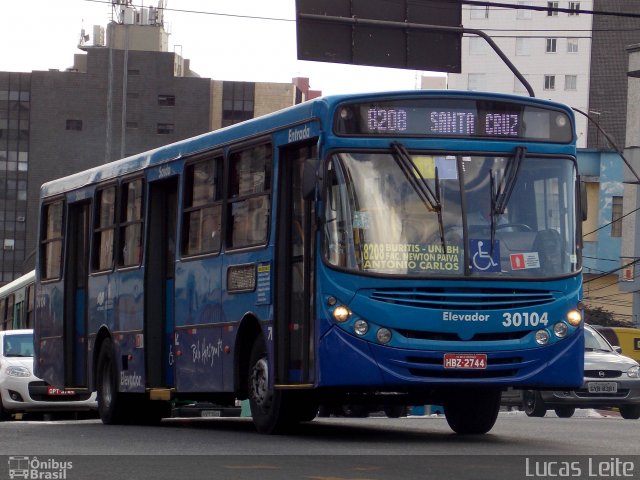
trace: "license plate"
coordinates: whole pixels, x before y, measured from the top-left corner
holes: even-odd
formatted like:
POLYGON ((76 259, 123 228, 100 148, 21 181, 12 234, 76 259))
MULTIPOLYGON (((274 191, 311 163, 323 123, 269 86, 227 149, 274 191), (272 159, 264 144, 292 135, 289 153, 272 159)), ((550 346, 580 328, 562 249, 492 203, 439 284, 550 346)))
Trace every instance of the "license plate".
POLYGON ((218 410, 204 410, 202 411, 201 412, 201 417, 219 417, 221 416, 221 412, 218 410))
POLYGON ((449 353, 444 354, 444 368, 449 369, 486 369, 487 365, 487 354, 471 354, 449 353))
POLYGON ((75 395, 75 391, 73 390, 67 390, 49 386, 47 391, 48 395, 57 396, 75 395))
POLYGON ((617 393, 617 382, 588 382, 588 393, 617 393))

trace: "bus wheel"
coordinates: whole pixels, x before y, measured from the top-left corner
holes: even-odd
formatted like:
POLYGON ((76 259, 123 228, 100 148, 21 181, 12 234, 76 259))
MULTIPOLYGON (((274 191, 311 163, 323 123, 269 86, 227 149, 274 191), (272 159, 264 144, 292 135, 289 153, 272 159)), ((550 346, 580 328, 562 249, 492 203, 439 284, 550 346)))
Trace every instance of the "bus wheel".
POLYGON ((559 407, 556 407, 554 410, 556 414, 559 418, 569 418, 573 416, 575 412, 575 407, 572 407, 563 406, 559 407))
POLYGON ((640 405, 619 405, 619 409, 621 416, 625 419, 630 419, 634 420, 640 418, 640 405))
POLYGON ((269 434, 280 433, 292 423, 286 414, 287 410, 284 400, 288 393, 281 390, 274 390, 269 383, 269 367, 265 344, 261 335, 255 342, 252 349, 249 366, 249 384, 248 389, 251 412, 255 427, 258 432, 269 434))
POLYGON ((399 418, 407 415, 407 407, 404 405, 385 405, 383 409, 385 414, 389 418, 399 418))
POLYGON ((448 394, 443 404, 444 412, 447 422, 453 431, 459 434, 484 434, 491 430, 494 425, 497 418, 500 406, 501 391, 497 389, 482 390, 470 389, 456 390, 448 394))
POLYGON ((118 391, 117 376, 114 348, 111 340, 107 338, 103 341, 98 358, 97 367, 97 390, 98 412, 103 423, 106 424, 118 424, 125 423, 125 415, 122 396, 118 391))
POLYGON ((546 413, 546 407, 539 392, 531 390, 523 390, 523 404, 524 410, 527 416, 532 417, 544 417, 546 413))

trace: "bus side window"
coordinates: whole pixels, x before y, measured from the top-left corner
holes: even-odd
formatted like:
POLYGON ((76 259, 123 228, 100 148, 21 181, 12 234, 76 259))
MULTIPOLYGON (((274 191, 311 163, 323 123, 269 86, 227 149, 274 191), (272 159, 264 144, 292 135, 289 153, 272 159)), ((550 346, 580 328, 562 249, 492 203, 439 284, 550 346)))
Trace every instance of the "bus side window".
POLYGON ((61 273, 62 257, 63 231, 62 227, 63 219, 63 201, 58 201, 44 206, 43 211, 43 215, 44 223, 42 231, 41 247, 42 269, 42 279, 47 280, 60 278, 61 273))
POLYGON ((241 248, 267 243, 268 233, 272 159, 272 144, 264 144, 233 153, 230 158, 229 201, 227 244, 228 248, 241 248))
POLYGON ((193 255, 219 252, 221 245, 221 220, 222 214, 221 181, 222 157, 217 157, 186 166, 185 189, 182 250, 184 255, 193 255))
POLYGON ((122 190, 122 197, 120 217, 120 229, 119 242, 120 244, 118 262, 118 266, 136 266, 140 265, 142 258, 143 209, 143 194, 144 188, 142 179, 137 179, 129 182, 123 183, 122 190))
POLYGON ((96 205, 97 211, 95 217, 94 233, 93 258, 92 266, 95 271, 101 271, 110 270, 113 265, 113 254, 115 235, 115 213, 116 187, 112 186, 102 189, 96 193, 97 200, 96 205))

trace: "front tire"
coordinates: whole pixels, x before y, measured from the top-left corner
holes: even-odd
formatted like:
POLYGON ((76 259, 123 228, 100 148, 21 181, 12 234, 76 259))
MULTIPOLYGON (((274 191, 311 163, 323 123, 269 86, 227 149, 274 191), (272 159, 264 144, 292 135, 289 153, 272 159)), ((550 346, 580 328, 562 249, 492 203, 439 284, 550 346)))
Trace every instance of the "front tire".
POLYGON ((546 413, 546 408, 539 392, 531 390, 524 390, 523 393, 523 408, 527 416, 532 417, 544 417, 546 413))
POLYGON ((500 407, 501 391, 492 389, 488 390, 465 389, 463 390, 457 390, 448 395, 443 404, 444 412, 447 422, 453 431, 459 434, 484 434, 491 430, 496 421, 500 407))
POLYGON ((318 405, 311 402, 302 395, 295 395, 296 392, 274 389, 269 379, 269 365, 264 340, 262 335, 255 340, 251 353, 249 367, 249 382, 248 389, 251 412, 255 428, 259 433, 270 434, 284 433, 300 421, 312 420, 316 416, 318 405))
POLYGON ((620 405, 619 410, 621 415, 624 419, 628 419, 635 420, 640 418, 640 405, 620 405))
POLYGON ((5 409, 4 408, 2 404, 2 398, 0 395, 0 421, 6 421, 11 420, 12 416, 10 412, 9 412, 5 409))

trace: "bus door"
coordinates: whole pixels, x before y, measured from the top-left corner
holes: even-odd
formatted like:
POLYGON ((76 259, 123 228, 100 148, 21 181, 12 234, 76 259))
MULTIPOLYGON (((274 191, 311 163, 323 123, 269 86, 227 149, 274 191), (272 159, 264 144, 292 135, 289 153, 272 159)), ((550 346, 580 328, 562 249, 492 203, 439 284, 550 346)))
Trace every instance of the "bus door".
POLYGON ((314 313, 313 297, 314 285, 315 216, 312 210, 314 202, 303 199, 302 182, 304 160, 316 157, 316 140, 280 148, 278 199, 278 218, 276 276, 277 291, 275 297, 275 345, 276 351, 275 384, 284 385, 308 385, 314 383, 314 349, 313 345, 314 313))
POLYGON ((69 204, 68 219, 68 230, 66 238, 66 258, 64 286, 64 314, 65 318, 63 335, 64 341, 64 368, 65 386, 84 387, 88 386, 86 373, 87 355, 87 345, 86 341, 87 327, 87 292, 89 259, 90 219, 91 202, 86 201, 69 204))
POLYGON ((144 328, 146 377, 148 388, 174 386, 174 356, 172 339, 174 328, 174 288, 175 270, 177 197, 178 199, 178 176, 149 183, 149 202, 146 247, 145 278, 145 305, 144 328))

